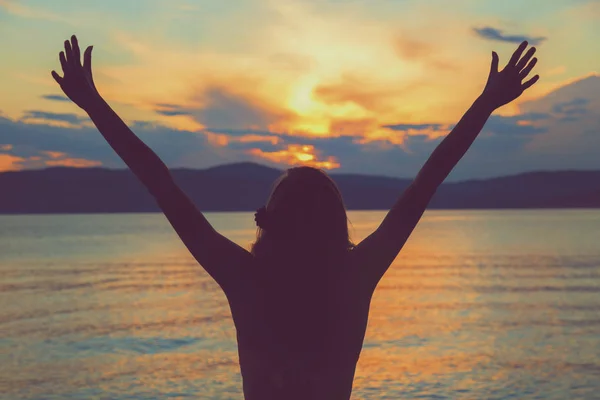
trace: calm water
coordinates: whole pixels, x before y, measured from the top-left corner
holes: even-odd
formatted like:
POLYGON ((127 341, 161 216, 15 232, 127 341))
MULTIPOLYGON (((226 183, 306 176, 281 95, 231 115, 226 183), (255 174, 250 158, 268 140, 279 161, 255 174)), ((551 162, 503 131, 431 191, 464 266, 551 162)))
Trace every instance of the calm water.
MULTIPOLYGON (((375 293, 364 350, 357 369, 353 399, 443 398, 456 399, 600 398, 600 211, 584 210, 520 211, 429 211, 375 293)), ((241 389, 234 329, 224 296, 187 252, 161 214, 134 215, 0 216, 0 394, 7 399, 95 398, 114 399, 175 398, 241 399, 241 389)), ((207 214, 216 229, 246 247, 255 233, 251 213, 207 214)), ((356 242, 375 228, 385 214, 379 212, 351 212, 356 242)))

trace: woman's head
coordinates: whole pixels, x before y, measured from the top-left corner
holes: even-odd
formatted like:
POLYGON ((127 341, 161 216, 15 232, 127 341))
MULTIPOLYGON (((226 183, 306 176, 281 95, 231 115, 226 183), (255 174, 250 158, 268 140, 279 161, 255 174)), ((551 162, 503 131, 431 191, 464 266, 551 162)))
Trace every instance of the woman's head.
POLYGON ((310 252, 317 256, 345 251, 352 247, 349 238, 347 217, 345 208, 340 191, 330 177, 321 170, 310 167, 296 167, 288 170, 276 181, 274 187, 266 205, 262 223, 258 231, 257 240, 252 249, 255 255, 268 255, 278 249, 297 252, 310 252))

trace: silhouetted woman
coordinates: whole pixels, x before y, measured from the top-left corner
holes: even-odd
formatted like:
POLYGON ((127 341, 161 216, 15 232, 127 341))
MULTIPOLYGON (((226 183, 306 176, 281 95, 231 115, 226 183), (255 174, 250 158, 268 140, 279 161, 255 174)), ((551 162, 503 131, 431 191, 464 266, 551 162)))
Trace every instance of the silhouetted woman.
POLYGON ((219 234, 173 180, 166 166, 126 125, 101 97, 93 82, 91 64, 92 47, 86 48, 82 66, 78 41, 74 35, 60 54, 64 78, 52 70, 52 75, 67 96, 86 112, 110 145, 148 189, 190 252, 223 289, 229 303, 236 328, 245 399, 319 399, 334 400, 350 398, 355 368, 360 354, 367 325, 371 297, 379 281, 398 254, 419 220, 436 190, 469 148, 494 110, 514 100, 537 81, 538 75, 522 83, 536 64, 533 47, 523 56, 528 44, 523 41, 502 71, 498 71, 498 55, 493 51, 490 74, 484 90, 450 133, 435 150, 410 186, 405 191, 376 230, 355 247, 349 239, 346 212, 341 195, 333 181, 322 171, 307 167, 291 168, 277 181, 266 205, 255 214, 258 228, 257 239, 250 253, 219 234))

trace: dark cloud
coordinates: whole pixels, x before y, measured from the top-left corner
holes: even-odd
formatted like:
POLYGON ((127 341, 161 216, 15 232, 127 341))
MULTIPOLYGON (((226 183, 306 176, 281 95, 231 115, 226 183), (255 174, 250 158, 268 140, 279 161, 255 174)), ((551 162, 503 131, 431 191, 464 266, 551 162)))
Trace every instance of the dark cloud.
POLYGON ((62 95, 50 94, 46 94, 48 95, 42 95, 41 98, 48 100, 55 101, 68 102, 72 101, 67 97, 62 95))
POLYGON ((58 113, 48 112, 36 110, 29 110, 24 113, 22 119, 25 120, 35 119, 37 120, 41 119, 42 120, 62 122, 66 122, 75 125, 79 124, 90 119, 86 117, 82 117, 72 113, 58 113))
POLYGON ((522 114, 517 117, 517 120, 538 121, 547 120, 553 117, 551 115, 547 113, 528 112, 523 114, 522 114))
MULTIPOLYGON (((94 127, 71 128, 51 126, 43 124, 29 124, 23 121, 13 121, 0 117, 0 143, 13 145, 12 152, 16 155, 24 157, 36 156, 43 151, 63 152, 72 157, 100 161, 105 167, 124 168, 124 164, 94 127)), ((131 125, 132 130, 171 167, 184 167, 197 168, 231 162, 235 161, 238 154, 232 151, 212 145, 202 133, 189 132, 170 129, 159 124, 148 122, 136 122, 131 125)))
MULTIPOLYGON (((492 115, 487 122, 483 130, 493 133, 509 135, 522 135, 542 133, 547 130, 532 123, 535 122, 548 119, 552 117, 550 114, 540 113, 529 113, 509 117, 497 115, 492 115)), ((398 124, 384 125, 381 127, 396 131, 422 131, 449 132, 455 125, 433 124, 398 124)), ((409 138, 421 137, 428 138, 424 133, 423 135, 410 135, 409 138)))
POLYGON ((325 138, 314 140, 306 139, 306 144, 312 144, 325 154, 334 156, 342 164, 342 169, 336 172, 364 174, 372 174, 408 178, 414 177, 436 145, 437 141, 429 141, 425 138, 410 136, 408 146, 415 151, 407 152, 401 147, 385 142, 378 141, 360 144, 357 138, 349 137, 325 138))
POLYGON ((204 93, 205 106, 193 113, 197 120, 207 126, 223 129, 239 129, 254 126, 261 128, 265 128, 277 118, 270 112, 264 108, 250 102, 249 100, 220 88, 212 88, 204 93))
POLYGON ((550 118, 552 116, 539 113, 535 113, 530 116, 528 114, 506 117, 508 116, 493 115, 490 117, 483 130, 485 132, 490 132, 495 134, 515 136, 538 134, 546 132, 548 128, 530 124, 528 123, 550 118))
POLYGON ((155 105, 156 107, 154 111, 158 114, 166 116, 172 116, 191 115, 191 112, 187 109, 183 107, 176 105, 165 103, 160 103, 155 105))
POLYGON ((545 37, 534 37, 526 35, 510 35, 504 34, 502 30, 488 26, 487 27, 473 28, 473 31, 479 36, 485 39, 489 40, 506 42, 513 43, 520 43, 527 40, 529 44, 534 45, 538 45, 548 39, 545 37))
POLYGON ((183 111, 165 110, 156 110, 156 113, 166 116, 175 116, 186 115, 190 115, 190 113, 188 112, 183 111))
POLYGON ((584 98, 576 98, 571 100, 555 104, 552 108, 552 111, 557 114, 561 121, 570 122, 575 121, 587 114, 589 111, 588 106, 591 100, 584 98))
POLYGON ((447 128, 447 125, 439 124, 394 124, 392 125, 385 125, 381 126, 388 129, 400 131, 415 130, 433 130, 438 131, 447 128))
POLYGON ((272 123, 290 114, 281 110, 272 110, 265 106, 257 104, 242 96, 231 92, 225 88, 213 87, 203 92, 194 102, 201 105, 191 106, 183 106, 166 103, 156 104, 154 111, 158 114, 166 116, 177 116, 186 115, 191 117, 200 124, 207 126, 212 130, 241 130, 250 128, 259 129, 265 129, 272 123))
POLYGON ((209 128, 205 130, 213 133, 223 134, 229 136, 236 137, 240 137, 250 135, 277 137, 283 136, 283 134, 264 130, 239 129, 225 129, 213 128, 209 128))

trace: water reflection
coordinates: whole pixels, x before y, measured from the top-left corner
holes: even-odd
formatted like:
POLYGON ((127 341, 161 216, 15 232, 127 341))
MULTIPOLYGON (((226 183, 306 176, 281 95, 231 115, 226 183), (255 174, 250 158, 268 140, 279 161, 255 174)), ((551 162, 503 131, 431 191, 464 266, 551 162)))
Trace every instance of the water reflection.
MULTIPOLYGON (((600 252, 595 239, 600 236, 600 211, 438 211, 428 213, 374 295, 365 347, 356 372, 354 399, 437 397, 442 398, 589 398, 600 389, 600 296, 600 252)), ((225 297, 214 282, 196 265, 161 215, 131 215, 123 216, 26 216, 0 217, 0 283, 1 375, 7 398, 197 398, 240 399, 241 392, 235 335, 225 297)), ((252 214, 209 214, 212 224, 239 243, 247 247, 254 237, 252 214)), ((384 215, 378 212, 350 213, 357 242, 373 230, 384 215)))

